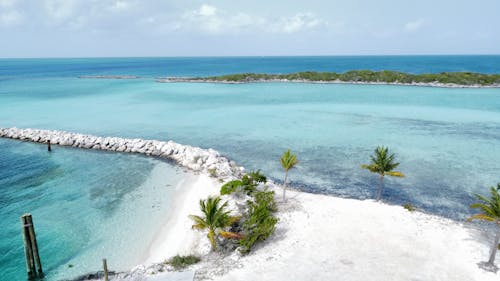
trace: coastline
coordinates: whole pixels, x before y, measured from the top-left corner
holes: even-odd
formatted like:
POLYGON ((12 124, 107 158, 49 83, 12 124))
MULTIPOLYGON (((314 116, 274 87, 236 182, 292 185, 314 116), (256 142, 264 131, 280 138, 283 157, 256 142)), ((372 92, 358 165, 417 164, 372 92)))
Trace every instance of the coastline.
POLYGON ((147 251, 143 257, 141 263, 146 264, 159 263, 164 261, 168 258, 177 254, 184 255, 194 254, 199 255, 203 255, 208 253, 206 246, 209 244, 204 239, 204 235, 199 232, 191 231, 192 222, 187 215, 199 213, 199 200, 204 199, 209 196, 217 196, 219 191, 214 179, 205 174, 194 175, 190 173, 177 188, 171 201, 171 208, 165 219, 162 223, 162 227, 154 236, 147 251))
POLYGON ((475 264, 486 259, 489 249, 489 244, 483 232, 461 223, 440 217, 419 212, 409 212, 400 206, 395 206, 369 200, 344 199, 331 196, 291 191, 288 204, 281 205, 278 214, 280 221, 275 234, 259 248, 249 255, 241 258, 241 267, 233 268, 223 275, 213 279, 216 280, 339 280, 366 280, 367 275, 372 280, 422 280, 489 281, 497 280, 498 274, 484 271, 475 264))
POLYGON ((427 83, 415 82, 411 83, 389 82, 352 81, 343 81, 339 80, 327 81, 317 81, 302 79, 266 79, 246 81, 234 81, 224 80, 204 79, 200 79, 177 77, 164 77, 155 79, 155 82, 160 83, 201 83, 224 84, 240 84, 263 83, 294 83, 317 84, 335 84, 358 85, 381 85, 404 86, 429 87, 442 88, 475 88, 473 89, 482 88, 500 88, 500 84, 486 85, 475 84, 471 85, 465 85, 449 83, 445 83, 433 82, 427 83))
MULTIPOLYGON (((202 257, 202 261, 188 268, 189 272, 196 272, 194 280, 280 280, 366 280, 366 276, 379 281, 419 280, 492 281, 499 279, 497 274, 482 270, 476 265, 487 257, 490 239, 486 233, 472 226, 449 219, 416 211, 410 212, 402 207, 369 200, 346 199, 327 195, 308 193, 289 189, 287 203, 278 201, 278 213, 279 221, 275 233, 246 256, 235 252, 228 254, 210 254, 210 246, 204 233, 191 230, 191 224, 186 214, 199 212, 197 205, 199 199, 218 192, 218 183, 204 174, 187 179, 191 184, 182 184, 187 188, 175 196, 179 208, 169 216, 150 248, 150 254, 143 265, 138 266, 116 280, 133 280, 138 277, 146 278, 172 272, 171 268, 159 263, 176 254, 194 254, 202 257)), ((277 184, 269 183, 270 188, 278 194, 281 190, 277 184)), ((229 199, 223 195, 223 201, 229 199)))
MULTIPOLYGON (((235 252, 226 255, 211 253, 205 233, 191 230, 191 222, 186 215, 199 213, 198 204, 199 199, 218 193, 220 184, 217 179, 227 179, 237 175, 232 173, 210 178, 210 170, 198 163, 199 158, 193 156, 191 151, 206 151, 198 148, 175 144, 179 147, 175 154, 177 164, 192 169, 201 174, 188 176, 175 192, 171 210, 167 213, 152 241, 141 259, 144 263, 114 280, 134 280, 138 276, 145 278, 172 270, 163 264, 157 264, 177 254, 194 254, 202 256, 202 262, 187 269, 196 271, 195 280, 254 280, 258 279, 281 280, 335 279, 344 280, 365 280, 368 275, 374 280, 422 280, 492 281, 498 279, 498 274, 483 271, 475 265, 487 257, 490 240, 484 232, 459 222, 419 212, 409 212, 400 206, 386 204, 369 200, 344 199, 331 196, 301 192, 294 190, 288 192, 288 203, 283 203, 278 199, 279 210, 276 214, 280 220, 273 235, 254 249, 250 254, 242 256, 235 252)), ((0 136, 40 142, 39 134, 58 136, 60 145, 75 145, 72 133, 26 129, 0 129, 0 136)), ((114 142, 119 143, 124 139, 101 138, 97 143, 96 137, 83 135, 83 140, 92 139, 92 144, 99 147, 86 147, 89 142, 83 141, 84 148, 112 150, 114 142)), ((155 147, 154 141, 132 140, 132 150, 137 152, 135 143, 148 155, 156 156, 149 147, 155 147)), ((268 186, 279 195, 282 188, 271 181, 268 186)), ((243 171, 242 167, 228 171, 236 173, 243 171)), ((224 195, 223 202, 231 198, 224 195)))

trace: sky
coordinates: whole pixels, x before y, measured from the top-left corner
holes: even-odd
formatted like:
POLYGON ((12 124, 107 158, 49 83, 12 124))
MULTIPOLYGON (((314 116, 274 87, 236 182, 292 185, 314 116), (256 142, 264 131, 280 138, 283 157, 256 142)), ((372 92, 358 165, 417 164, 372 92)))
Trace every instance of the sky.
POLYGON ((299 1, 251 0, 244 1, 232 0, 210 1, 180 0, 0 0, 0 57, 113 57, 136 56, 276 56, 299 55, 401 55, 424 54, 500 54, 500 0, 341 0, 303 0, 299 1))

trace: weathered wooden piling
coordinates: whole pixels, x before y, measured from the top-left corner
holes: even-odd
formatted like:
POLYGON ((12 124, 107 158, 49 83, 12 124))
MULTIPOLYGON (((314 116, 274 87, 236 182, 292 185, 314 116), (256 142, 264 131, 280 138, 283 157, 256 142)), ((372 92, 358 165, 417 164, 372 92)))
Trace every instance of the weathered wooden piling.
POLYGON ((38 277, 42 277, 44 276, 40 258, 38 248, 37 241, 32 218, 31 214, 28 213, 21 216, 22 229, 25 252, 27 270, 27 274, 29 279, 34 279, 37 275, 37 267, 38 269, 38 277))
POLYGON ((27 218, 30 214, 24 214, 21 218, 22 229, 24 245, 25 253, 26 264, 28 279, 32 279, 36 277, 35 263, 34 260, 33 255, 29 230, 29 224, 27 218))
POLYGON ((103 267, 104 277, 104 281, 108 281, 108 274, 107 261, 104 257, 103 262, 103 267))
POLYGON ((51 152, 51 144, 50 140, 47 140, 47 143, 48 147, 47 147, 49 152, 51 152))
POLYGON ((34 228, 33 220, 31 215, 27 215, 27 219, 29 226, 28 226, 30 237, 30 243, 33 251, 33 255, 38 274, 39 277, 43 277, 43 271, 39 254, 38 246, 37 242, 36 235, 34 228))

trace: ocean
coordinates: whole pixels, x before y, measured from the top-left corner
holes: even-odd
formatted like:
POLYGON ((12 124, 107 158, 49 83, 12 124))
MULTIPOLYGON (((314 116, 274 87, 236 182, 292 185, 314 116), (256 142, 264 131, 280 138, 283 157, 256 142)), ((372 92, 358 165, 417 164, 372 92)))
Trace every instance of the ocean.
MULTIPOLYGON (((204 148, 213 148, 250 170, 260 169, 273 180, 281 181, 284 175, 279 163, 280 153, 289 148, 298 155, 299 165, 290 174, 291 185, 301 190, 359 199, 374 198, 378 178, 361 168, 377 145, 387 145, 401 163, 398 168, 408 176, 402 179, 386 179, 383 199, 391 204, 411 203, 423 211, 462 221, 472 213, 468 206, 474 200, 473 193, 488 193, 488 187, 500 182, 500 89, 462 89, 375 85, 347 85, 292 83, 218 84, 188 83, 156 83, 154 78, 168 76, 205 76, 247 72, 282 73, 301 71, 344 71, 357 69, 392 70, 414 73, 453 71, 469 71, 485 73, 500 73, 500 56, 368 56, 364 57, 245 57, 41 59, 0 59, 0 127, 14 127, 64 130, 97 135, 169 140, 204 148), (138 75, 139 79, 79 79, 85 75, 138 75)), ((50 155, 43 145, 0 139, 0 267, 3 271, 0 280, 24 280, 25 269, 19 217, 26 212, 32 212, 48 281, 68 278, 99 269, 102 257, 107 256, 115 270, 124 270, 136 265, 152 239, 156 224, 168 212, 172 193, 182 184, 187 172, 171 164, 142 156, 55 147, 50 155)))

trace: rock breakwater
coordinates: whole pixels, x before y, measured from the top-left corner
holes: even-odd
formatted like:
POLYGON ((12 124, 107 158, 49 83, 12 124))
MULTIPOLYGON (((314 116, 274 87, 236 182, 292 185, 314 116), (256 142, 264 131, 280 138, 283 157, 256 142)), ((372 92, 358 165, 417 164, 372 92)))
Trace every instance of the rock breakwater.
POLYGON ((212 149, 204 149, 187 145, 178 144, 172 141, 166 141, 139 139, 131 139, 116 137, 103 137, 55 130, 23 129, 22 128, 0 128, 0 137, 40 143, 46 143, 50 140, 51 145, 69 146, 76 148, 110 151, 125 153, 136 153, 175 161, 181 166, 185 167, 194 171, 205 172, 215 177, 222 178, 227 178, 238 177, 243 173, 244 169, 212 149))

